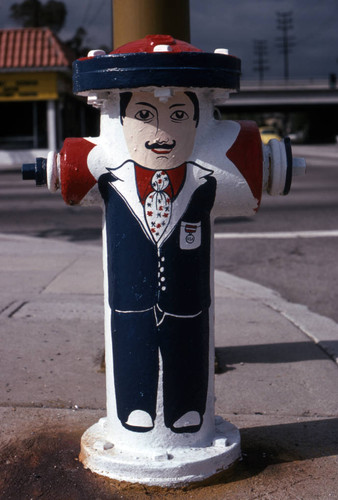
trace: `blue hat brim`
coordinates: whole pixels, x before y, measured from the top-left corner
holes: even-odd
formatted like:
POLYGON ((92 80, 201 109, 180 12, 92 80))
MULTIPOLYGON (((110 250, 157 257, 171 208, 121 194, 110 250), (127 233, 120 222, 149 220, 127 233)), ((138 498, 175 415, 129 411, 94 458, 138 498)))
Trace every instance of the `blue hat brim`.
POLYGON ((239 90, 240 84, 241 62, 237 57, 216 53, 194 52, 181 52, 177 53, 143 53, 113 54, 75 60, 73 64, 73 92, 79 94, 97 90, 122 89, 130 89, 153 86, 158 87, 183 87, 206 88, 216 88, 232 90, 239 90))

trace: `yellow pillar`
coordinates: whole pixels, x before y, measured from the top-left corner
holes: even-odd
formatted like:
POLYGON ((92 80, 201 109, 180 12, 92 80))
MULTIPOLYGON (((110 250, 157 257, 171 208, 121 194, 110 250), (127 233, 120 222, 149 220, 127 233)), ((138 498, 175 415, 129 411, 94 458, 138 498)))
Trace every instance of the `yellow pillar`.
POLYGON ((114 49, 128 42, 142 38, 147 35, 154 34, 166 34, 171 35, 175 38, 190 42, 189 1, 190 0, 112 0, 113 4, 113 37, 114 49))

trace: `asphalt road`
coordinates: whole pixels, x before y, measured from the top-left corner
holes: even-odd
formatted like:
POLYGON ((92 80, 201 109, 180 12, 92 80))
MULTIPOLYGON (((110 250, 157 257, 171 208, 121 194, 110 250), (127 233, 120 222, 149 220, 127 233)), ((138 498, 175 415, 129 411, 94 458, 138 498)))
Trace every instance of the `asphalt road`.
POLYGON ((306 155, 307 167, 306 175, 294 178, 289 196, 272 197, 264 195, 260 209, 255 217, 229 221, 223 220, 216 223, 216 232, 225 233, 236 233, 232 239, 215 239, 215 267, 276 290, 287 300, 306 305, 313 311, 331 318, 338 322, 338 205, 338 147, 335 148, 337 156, 330 158, 322 156, 323 147, 311 148, 306 155), (310 232, 311 237, 301 237, 304 231, 310 232), (324 231, 329 231, 330 236, 326 237, 324 231), (284 233, 275 238, 277 233, 284 233))
MULTIPOLYGON (((322 155, 323 148, 311 148, 307 153, 307 174, 295 179, 290 194, 285 197, 274 197, 264 196, 258 214, 252 218, 226 219, 216 221, 215 267, 269 287, 279 292, 285 299, 306 305, 313 311, 331 318, 338 322, 338 267, 336 262, 338 254, 338 237, 333 236, 332 230, 338 232, 338 146, 336 158, 322 155), (312 231, 306 237, 302 237, 303 231, 312 231), (322 231, 330 231, 329 235, 323 235, 322 231)), ((101 226, 102 212, 100 207, 67 207, 59 194, 50 194, 45 188, 37 188, 32 181, 22 181, 20 171, 0 171, 0 232, 59 239, 86 244, 101 245, 101 226)))

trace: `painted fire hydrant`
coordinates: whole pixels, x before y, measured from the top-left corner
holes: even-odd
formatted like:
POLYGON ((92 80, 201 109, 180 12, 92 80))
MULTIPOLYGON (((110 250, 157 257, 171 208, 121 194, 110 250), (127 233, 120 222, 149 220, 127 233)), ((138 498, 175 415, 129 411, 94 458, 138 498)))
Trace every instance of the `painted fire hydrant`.
POLYGON ((24 178, 36 178, 38 184, 46 183, 52 192, 60 187, 67 204, 91 204, 103 200, 105 213, 103 232, 104 262, 106 383, 107 387, 107 416, 88 429, 82 437, 80 458, 85 466, 98 473, 115 479, 161 486, 175 486, 204 479, 231 466, 240 456, 240 434, 235 426, 214 415, 213 221, 218 216, 242 216, 254 214, 258 209, 263 189, 271 194, 288 194, 293 174, 304 173, 304 160, 292 158, 289 141, 272 141, 263 147, 256 123, 219 120, 216 109, 227 101, 230 92, 239 89, 240 60, 221 48, 210 54, 166 35, 155 35, 124 45, 110 54, 94 51, 74 62, 74 92, 88 98, 88 103, 101 109, 101 131, 99 137, 66 139, 62 150, 23 168, 24 178))

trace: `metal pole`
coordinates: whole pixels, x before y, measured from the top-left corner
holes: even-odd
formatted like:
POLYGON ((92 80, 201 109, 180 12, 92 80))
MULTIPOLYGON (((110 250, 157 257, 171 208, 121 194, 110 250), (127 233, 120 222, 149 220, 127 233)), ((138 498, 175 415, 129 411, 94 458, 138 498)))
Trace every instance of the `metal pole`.
POLYGON ((33 147, 34 149, 38 148, 39 129, 38 124, 38 117, 37 102, 35 101, 33 101, 33 147))
POLYGON ((175 38, 190 42, 189 1, 190 0, 112 0, 113 4, 113 38, 114 48, 118 47, 128 42, 142 38, 150 34, 166 34, 171 35, 175 38))
POLYGON ((53 100, 48 100, 47 103, 47 127, 48 145, 48 149, 52 151, 56 151, 57 147, 56 128, 56 110, 55 101, 53 100))

